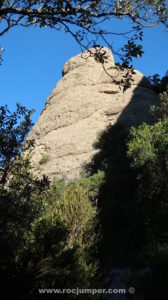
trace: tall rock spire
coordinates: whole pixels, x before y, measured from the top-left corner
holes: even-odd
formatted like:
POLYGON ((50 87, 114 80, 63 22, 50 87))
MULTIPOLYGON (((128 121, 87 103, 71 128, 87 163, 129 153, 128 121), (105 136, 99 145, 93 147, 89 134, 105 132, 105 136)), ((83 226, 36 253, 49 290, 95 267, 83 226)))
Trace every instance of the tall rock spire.
POLYGON ((126 71, 119 71, 118 67, 114 64, 114 59, 110 50, 106 48, 102 48, 100 53, 103 54, 95 56, 96 48, 72 58, 64 65, 63 72, 63 77, 56 85, 46 102, 46 104, 37 122, 31 132, 28 138, 35 140, 35 147, 32 158, 32 165, 34 170, 40 175, 44 174, 49 176, 50 179, 57 178, 67 180, 72 180, 79 177, 81 173, 83 165, 90 161, 96 151, 93 147, 99 133, 103 131, 109 124, 121 123, 127 128, 133 125, 136 126, 143 121, 150 121, 149 109, 151 105, 158 103, 158 99, 155 93, 150 89, 150 85, 147 79, 139 72, 135 70, 131 87, 124 92, 117 83, 121 81, 126 74, 126 71), (100 60, 103 56, 104 63, 100 60))

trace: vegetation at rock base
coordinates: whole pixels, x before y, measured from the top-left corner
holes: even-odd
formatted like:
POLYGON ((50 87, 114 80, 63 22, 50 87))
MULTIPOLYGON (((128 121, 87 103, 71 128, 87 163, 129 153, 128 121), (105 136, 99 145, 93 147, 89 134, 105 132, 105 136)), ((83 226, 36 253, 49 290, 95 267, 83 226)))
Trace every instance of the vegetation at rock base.
POLYGON ((48 155, 44 154, 41 158, 39 162, 40 165, 46 164, 49 160, 50 159, 48 155))
POLYGON ((161 289, 163 294, 166 292, 166 288, 168 277, 167 263, 168 261, 168 222, 167 224, 168 216, 168 201, 167 197, 168 187, 168 159, 167 155, 168 151, 168 119, 164 118, 153 125, 142 124, 138 129, 132 129, 130 133, 130 141, 128 147, 128 155, 132 160, 132 167, 138 169, 136 207, 137 205, 137 215, 140 223, 143 224, 144 229, 145 241, 142 248, 143 250, 143 254, 146 264, 151 270, 151 274, 148 274, 147 280, 149 288, 145 288, 147 295, 145 299, 158 299, 161 289))
POLYGON ((166 74, 160 81, 160 78, 158 83, 158 81, 153 84, 153 87, 155 91, 156 89, 159 94, 160 98, 160 102, 159 106, 153 107, 152 105, 151 110, 151 112, 156 120, 160 120, 164 119, 168 117, 168 77, 166 74))
POLYGON ((79 186, 83 188, 87 188, 88 190, 88 196, 91 202, 96 204, 96 203, 98 199, 99 192, 103 183, 104 183, 104 172, 99 170, 91 176, 89 177, 82 177, 78 182, 79 186))
POLYGON ((136 217, 134 213, 135 208, 134 203, 134 198, 136 191, 136 171, 131 168, 129 159, 127 157, 127 140, 128 134, 122 126, 118 124, 109 127, 101 135, 95 146, 98 151, 93 160, 88 166, 88 170, 91 174, 100 170, 104 172, 104 184, 101 185, 98 199, 98 203, 100 211, 100 221, 102 232, 102 239, 100 245, 100 256, 101 262, 105 267, 109 268, 116 266, 120 266, 131 263, 140 247, 141 240, 141 236, 139 235, 140 227, 136 221, 136 217))
MULTIPOLYGON (((145 299, 158 299, 161 290, 166 293, 168 276, 167 266, 168 258, 168 233, 167 229, 168 211, 167 197, 168 187, 168 163, 167 159, 168 145, 167 90, 161 94, 161 105, 152 109, 156 121, 152 124, 142 124, 137 128, 133 128, 128 132, 120 125, 109 126, 102 134, 95 145, 97 152, 87 169, 89 176, 67 184, 61 181, 55 181, 51 184, 46 177, 40 180, 33 176, 30 169, 30 158, 33 141, 25 144, 27 155, 22 154, 22 145, 32 125, 31 120, 31 112, 18 105, 15 113, 10 113, 7 107, 2 107, 0 113, 0 214, 0 258, 1 278, 0 285, 3 299, 9 299, 13 294, 19 299, 39 299, 38 288, 55 288, 76 287, 87 288, 99 286, 98 275, 100 268, 129 267, 132 271, 133 276, 129 281, 145 299), (142 269, 147 270, 142 277, 137 270, 142 269)), ((90 296, 81 294, 79 300, 90 296)), ((64 295, 65 299, 71 299, 72 295, 64 295)), ((40 299, 46 299, 45 295, 41 295, 40 299)))
POLYGON ((167 96, 167 91, 161 95, 161 102, 159 106, 152 109, 154 115, 156 119, 155 123, 149 124, 144 123, 137 128, 131 128, 129 133, 120 125, 109 126, 105 132, 100 136, 95 146, 99 151, 95 156, 92 162, 88 167, 91 174, 101 169, 104 173, 104 184, 102 184, 99 195, 100 220, 102 231, 102 239, 100 243, 99 253, 101 264, 108 270, 118 267, 123 268, 130 268, 132 274, 128 286, 135 286, 138 294, 142 296, 144 300, 153 299, 158 299, 161 291, 166 294, 168 275, 167 263, 168 261, 168 228, 167 224, 168 216, 167 188, 168 178, 167 160, 168 148, 168 139, 167 96))
MULTIPOLYGON (((86 183, 84 187, 77 183, 67 186, 61 182, 55 182, 51 185, 45 176, 42 180, 33 177, 30 168, 30 157, 26 155, 21 154, 21 150, 23 142, 31 125, 30 118, 30 112, 18 105, 16 113, 10 113, 7 107, 2 107, 0 113, 0 124, 1 128, 0 151, 1 174, 0 189, 0 259, 1 279, 0 283, 1 293, 1 299, 8 299, 15 296, 18 299, 39 299, 38 288, 44 288, 89 287, 95 284, 95 276, 98 267, 97 250, 97 242, 99 235, 99 230, 97 225, 98 213, 95 205, 93 205, 89 199, 89 193, 86 183)), ((45 300, 45 294, 39 298, 45 300)), ((27 147, 32 146, 32 143, 27 147)))

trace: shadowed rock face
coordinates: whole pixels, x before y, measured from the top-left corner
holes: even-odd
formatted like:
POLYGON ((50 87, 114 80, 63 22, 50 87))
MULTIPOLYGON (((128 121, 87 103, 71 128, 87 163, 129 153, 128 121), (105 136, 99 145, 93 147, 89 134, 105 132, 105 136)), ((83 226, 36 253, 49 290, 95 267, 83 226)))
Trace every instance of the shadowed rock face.
MULTIPOLYGON (((149 81, 139 72, 135 71, 132 86, 124 92, 120 89, 119 85, 113 82, 113 78, 119 82, 126 73, 119 71, 117 66, 115 66, 113 56, 109 49, 104 48, 100 51, 106 52, 104 66, 91 54, 87 52, 76 56, 72 58, 64 65, 63 72, 63 77, 56 85, 46 102, 46 104, 37 122, 30 134, 28 138, 35 140, 35 149, 32 158, 33 169, 40 175, 44 174, 48 175, 50 179, 57 178, 68 180, 72 180, 80 176, 83 165, 89 162, 96 151, 93 146, 98 134, 104 130, 110 124, 121 123, 128 128, 132 125, 136 126, 143 121, 150 121, 149 108, 152 105, 158 103, 157 95, 150 89, 149 81)), ((92 48, 91 51, 96 51, 92 48)))

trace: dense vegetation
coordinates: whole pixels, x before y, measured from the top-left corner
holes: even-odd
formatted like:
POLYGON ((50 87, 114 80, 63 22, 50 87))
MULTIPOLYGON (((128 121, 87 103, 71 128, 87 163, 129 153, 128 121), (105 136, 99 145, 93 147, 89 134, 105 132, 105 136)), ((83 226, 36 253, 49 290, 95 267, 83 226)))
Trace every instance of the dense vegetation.
POLYGON ((160 82, 159 88, 164 92, 160 96, 160 106, 150 108, 153 115, 153 124, 146 124, 144 123, 137 128, 132 128, 128 133, 123 127, 118 124, 108 127, 99 138, 94 147, 99 150, 88 168, 91 174, 99 170, 104 171, 104 183, 101 187, 99 197, 100 220, 102 232, 102 238, 99 251, 101 264, 108 270, 114 267, 119 267, 131 270, 132 276, 128 284, 136 287, 137 291, 143 295, 145 299, 158 299, 161 292, 166 294, 166 288, 168 280, 168 231, 167 227, 168 213, 167 187, 168 177, 168 120, 167 116, 168 100, 168 95, 167 88, 162 83, 168 78, 166 76, 160 82))
MULTIPOLYGON (((1 107, 0 114, 0 228, 0 260, 1 280, 0 284, 1 292, 1 299, 9 299, 14 296, 18 299, 39 299, 38 288, 58 288, 89 287, 95 284, 95 275, 98 268, 97 242, 100 231, 97 222, 97 209, 94 203, 94 198, 97 196, 99 187, 101 174, 94 175, 90 180, 86 179, 66 185, 62 182, 54 182, 50 184, 46 177, 40 180, 36 178, 31 174, 30 165, 31 149, 33 146, 33 141, 27 145, 26 154, 21 154, 21 147, 26 135, 32 124, 30 120, 31 112, 18 105, 16 113, 10 113, 6 107, 1 107)), ((40 297, 42 300, 45 295, 40 297)))
MULTIPOLYGON (((167 194, 168 190, 168 120, 167 116, 168 98, 167 90, 163 89, 160 105, 151 109, 155 120, 153 124, 142 124, 137 128, 133 128, 128 132, 120 125, 109 126, 101 135, 95 144, 95 148, 99 149, 93 160, 87 167, 88 176, 77 181, 66 184, 60 181, 49 182, 47 178, 37 179, 31 174, 30 161, 33 141, 23 145, 27 154, 22 154, 22 145, 32 125, 31 118, 31 112, 18 105, 15 113, 10 113, 6 107, 1 107, 0 114, 0 240, 1 295, 2 299, 8 299, 14 295, 19 299, 39 299, 38 288, 79 288, 100 287, 102 282, 101 271, 110 269, 116 266, 122 268, 129 267, 132 273, 127 281, 137 288, 138 292, 143 294, 144 299, 158 299, 161 290, 166 292, 168 277, 167 265, 168 261, 168 232, 167 228, 168 212, 167 194), (139 273, 143 269, 143 276, 139 273)), ((88 295, 79 295, 79 300, 90 296, 88 295)), ((40 295, 40 299, 46 299, 45 295, 40 295)), ((65 299, 73 296, 64 295, 65 299)))

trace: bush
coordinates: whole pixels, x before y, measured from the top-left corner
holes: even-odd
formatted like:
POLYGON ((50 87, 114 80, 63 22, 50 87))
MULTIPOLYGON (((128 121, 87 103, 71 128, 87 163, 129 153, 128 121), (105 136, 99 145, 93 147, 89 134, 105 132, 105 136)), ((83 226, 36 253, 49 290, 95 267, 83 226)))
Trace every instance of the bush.
POLYGON ((41 157, 41 158, 39 162, 40 165, 46 164, 49 160, 49 156, 45 154, 41 157))
MULTIPOLYGON (((30 159, 28 148, 34 144, 32 143, 25 145, 28 154, 21 154, 22 147, 27 134, 32 124, 30 120, 31 112, 18 105, 16 113, 11 114, 5 106, 0 109, 0 219, 0 263, 1 279, 0 283, 1 293, 1 299, 5 300, 11 298, 36 300, 37 299, 46 299, 46 295, 39 295, 38 288, 57 288, 87 287, 94 286, 94 281, 98 264, 96 256, 98 234, 96 233, 97 215, 96 207, 91 204, 87 187, 82 187, 77 183, 66 185, 62 181, 55 182, 50 186, 47 178, 45 177, 41 180, 35 178, 31 172, 30 159)), ((72 299, 72 295, 68 296, 72 299)), ((66 299, 65 294, 63 298, 66 299)))
MULTIPOLYGON (((32 225, 32 242, 27 250, 24 254, 25 257, 29 257, 31 260, 31 267, 29 271, 33 280, 32 284, 33 288, 37 292, 38 288, 77 288, 75 287, 87 288, 91 287, 95 281, 95 277, 98 265, 96 257, 96 248, 98 237, 98 235, 95 231, 97 220, 97 215, 96 208, 92 206, 92 205, 88 198, 88 190, 76 184, 69 186, 65 186, 59 198, 58 195, 58 190, 54 184, 51 188, 47 196, 46 209, 42 216, 36 219, 32 225)), ((38 298, 35 292, 33 296, 38 298)), ((66 295, 63 296, 66 300, 66 295)))
POLYGON ((100 189, 104 182, 104 172, 99 170, 98 171, 98 172, 89 177, 84 177, 80 179, 78 183, 80 187, 87 188, 88 190, 88 195, 90 200, 94 203, 96 203, 98 199, 100 189))
POLYGON ((145 299, 158 299, 160 292, 166 293, 167 286, 168 272, 167 268, 168 258, 168 203, 167 199, 168 189, 168 119, 163 118, 163 120, 158 122, 153 125, 142 124, 138 129, 132 128, 130 134, 130 140, 128 144, 128 155, 132 160, 132 167, 137 170, 138 174, 137 179, 137 196, 134 200, 136 207, 136 215, 145 239, 142 248, 142 257, 150 271, 147 277, 146 275, 142 283, 142 288, 145 299))

